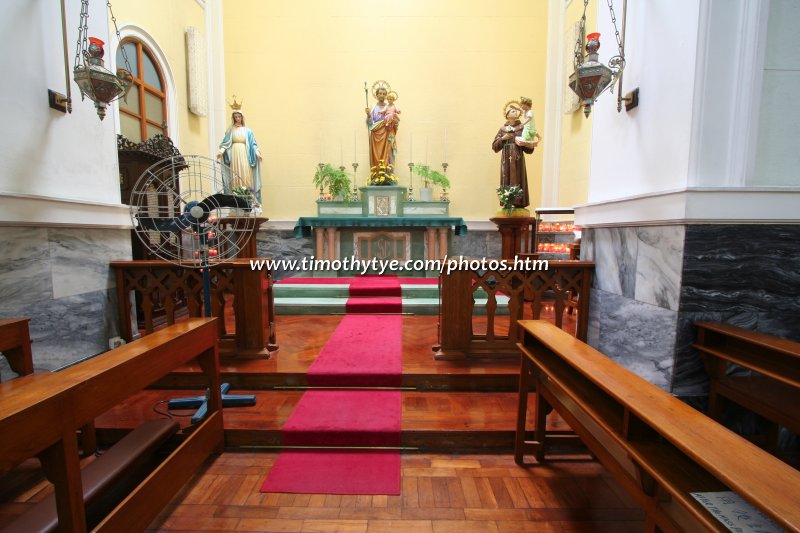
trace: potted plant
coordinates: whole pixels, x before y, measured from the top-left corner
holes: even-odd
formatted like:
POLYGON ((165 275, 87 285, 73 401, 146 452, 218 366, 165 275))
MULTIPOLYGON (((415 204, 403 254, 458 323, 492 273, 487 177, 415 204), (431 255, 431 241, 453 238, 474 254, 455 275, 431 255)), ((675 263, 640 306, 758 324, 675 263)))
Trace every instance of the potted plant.
POLYGON ((337 201, 349 201, 351 184, 348 174, 342 168, 337 168, 330 164, 326 164, 317 169, 313 179, 313 183, 316 187, 327 188, 331 198, 337 201))
POLYGON ((502 208, 503 214, 506 216, 513 216, 515 210, 514 203, 517 199, 521 198, 523 194, 522 188, 518 185, 511 185, 507 186, 503 185, 496 189, 498 199, 502 208))
POLYGON ((440 186, 444 189, 450 188, 450 183, 446 175, 430 168, 428 165, 417 165, 416 163, 413 167, 413 171, 418 175, 423 178, 424 187, 420 189, 420 197, 421 201, 432 201, 432 190, 430 186, 431 184, 440 186))

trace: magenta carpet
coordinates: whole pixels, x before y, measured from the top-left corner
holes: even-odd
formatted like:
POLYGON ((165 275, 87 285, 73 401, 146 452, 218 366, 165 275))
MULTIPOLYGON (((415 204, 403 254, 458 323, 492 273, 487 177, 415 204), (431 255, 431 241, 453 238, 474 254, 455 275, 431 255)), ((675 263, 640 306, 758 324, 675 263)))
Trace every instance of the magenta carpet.
POLYGON ((379 447, 400 446, 400 425, 401 395, 399 391, 353 390, 339 391, 309 391, 305 393, 282 429, 281 444, 290 445, 315 446, 375 446, 379 447))
POLYGON ((396 451, 369 450, 365 451, 336 451, 288 450, 280 453, 261 492, 279 492, 313 494, 400 494, 400 454, 396 451))
POLYGON ((396 387, 401 385, 402 362, 402 317, 398 315, 349 315, 344 317, 308 371, 308 384, 314 386, 339 387, 396 387))
POLYGON ((389 277, 366 276, 349 280, 350 296, 346 307, 348 314, 340 323, 308 371, 308 381, 310 386, 359 388, 361 390, 312 390, 304 394, 281 430, 282 445, 315 447, 315 450, 288 450, 281 452, 262 487, 261 492, 276 492, 326 494, 400 494, 400 455, 398 450, 344 450, 325 447, 396 447, 400 445, 401 416, 402 410, 400 390, 374 390, 379 387, 399 387, 402 382, 402 317, 397 314, 402 310, 400 279, 389 277))

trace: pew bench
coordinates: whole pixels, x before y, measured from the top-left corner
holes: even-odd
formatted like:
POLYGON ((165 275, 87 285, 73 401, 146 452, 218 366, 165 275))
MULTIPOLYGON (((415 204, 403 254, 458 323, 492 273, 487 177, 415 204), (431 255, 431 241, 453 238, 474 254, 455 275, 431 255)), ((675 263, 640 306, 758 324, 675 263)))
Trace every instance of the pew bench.
MULTIPOLYGON (((97 526, 94 531, 107 532, 144 530, 209 455, 223 451, 224 438, 220 392, 217 319, 195 318, 167 327, 143 338, 56 373, 36 374, 0 384, 0 472, 5 472, 31 457, 39 457, 46 476, 53 484, 59 531, 85 531, 87 526, 83 484, 85 472, 80 469, 76 430, 90 423, 98 416, 152 383, 176 367, 196 359, 203 371, 210 391, 208 416, 194 428, 172 452, 116 507, 97 526)), ((125 453, 124 446, 93 470, 87 479, 113 477, 118 464, 112 457, 125 453)), ((150 432, 143 431, 131 438, 130 445, 137 449, 149 447, 150 432)))
MULTIPOLYGON (((179 430, 179 425, 176 421, 167 419, 158 419, 145 422, 129 433, 113 446, 81 470, 81 480, 84 504, 90 514, 92 508, 104 494, 110 491, 121 481, 139 466, 147 461, 157 449, 179 430)), ((58 518, 54 492, 34 505, 27 511, 3 529, 3 533, 52 532, 58 529, 58 518)))
POLYGON ((12 370, 21 376, 30 374, 34 372, 33 365, 31 343, 29 332, 29 318, 12 318, 8 319, 0 319, 0 350, 6 357, 12 370))
POLYGON ((800 532, 800 508, 797 497, 800 486, 800 473, 708 417, 614 362, 606 356, 551 324, 538 321, 520 321, 524 337, 518 346, 521 352, 520 398, 515 449, 515 461, 523 465, 525 454, 534 454, 539 461, 545 461, 548 446, 555 441, 546 431, 545 417, 553 408, 567 422, 593 454, 645 510, 647 531, 729 531, 724 525, 690 494, 698 492, 734 492, 786 530, 800 532), (531 385, 536 387, 534 440, 526 440, 527 398, 531 385))
POLYGON ((767 446, 773 452, 777 451, 778 425, 783 426, 796 433, 800 433, 800 343, 725 324, 705 322, 696 322, 697 340, 693 345, 702 355, 710 386, 708 415, 716 420, 721 421, 726 401, 731 401, 765 418, 771 422, 767 446), (745 376, 728 374, 728 368, 733 365, 750 370, 755 374, 745 376))

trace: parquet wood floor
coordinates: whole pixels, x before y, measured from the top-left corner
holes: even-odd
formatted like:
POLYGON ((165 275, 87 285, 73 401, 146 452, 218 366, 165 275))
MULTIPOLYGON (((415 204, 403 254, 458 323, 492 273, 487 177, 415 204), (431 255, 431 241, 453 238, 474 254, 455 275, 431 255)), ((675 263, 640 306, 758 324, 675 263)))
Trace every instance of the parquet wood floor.
POLYGON ((510 456, 460 455, 402 455, 402 488, 400 496, 345 496, 310 494, 264 494, 257 492, 277 455, 269 453, 226 453, 208 461, 204 470, 198 472, 150 527, 149 531, 249 531, 272 532, 447 533, 604 532, 633 532, 643 530, 643 513, 599 464, 587 459, 554 460, 546 464, 526 468, 518 467, 510 456))

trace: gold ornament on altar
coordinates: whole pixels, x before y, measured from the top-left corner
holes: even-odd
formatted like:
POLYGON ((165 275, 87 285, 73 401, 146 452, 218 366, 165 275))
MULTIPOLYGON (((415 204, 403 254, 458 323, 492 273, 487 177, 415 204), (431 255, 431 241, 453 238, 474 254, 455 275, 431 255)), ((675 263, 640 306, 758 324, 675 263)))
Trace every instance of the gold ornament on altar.
POLYGON ((384 89, 387 93, 391 92, 391 87, 387 81, 383 80, 379 80, 372 84, 372 93, 373 97, 377 98, 377 91, 380 89, 384 89))

